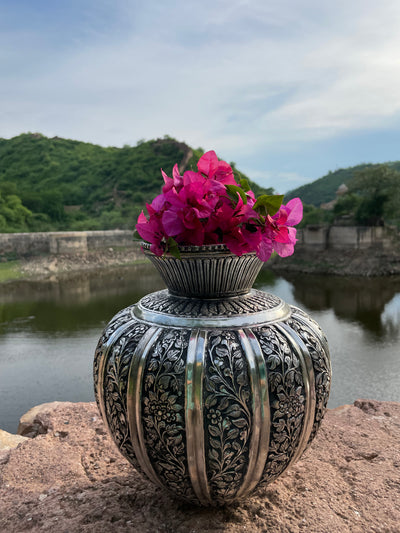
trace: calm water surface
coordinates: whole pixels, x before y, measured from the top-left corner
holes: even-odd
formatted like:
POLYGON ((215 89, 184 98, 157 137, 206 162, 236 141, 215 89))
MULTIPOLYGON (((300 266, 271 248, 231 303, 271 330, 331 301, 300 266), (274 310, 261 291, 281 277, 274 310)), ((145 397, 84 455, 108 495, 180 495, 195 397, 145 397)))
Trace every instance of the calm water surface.
MULTIPOLYGON (((12 432, 16 432, 19 417, 34 405, 55 400, 90 401, 94 399, 92 381, 92 363, 94 350, 103 327, 118 310, 135 302, 147 293, 163 288, 163 283, 151 265, 145 264, 90 276, 42 282, 17 282, 0 286, 0 428, 12 432)), ((400 278, 388 278, 375 280, 361 279, 348 279, 300 275, 285 278, 276 276, 265 270, 258 277, 255 287, 276 294, 290 303, 301 307, 318 321, 328 337, 332 356, 333 380, 329 407, 352 402, 358 398, 400 401, 400 278)))

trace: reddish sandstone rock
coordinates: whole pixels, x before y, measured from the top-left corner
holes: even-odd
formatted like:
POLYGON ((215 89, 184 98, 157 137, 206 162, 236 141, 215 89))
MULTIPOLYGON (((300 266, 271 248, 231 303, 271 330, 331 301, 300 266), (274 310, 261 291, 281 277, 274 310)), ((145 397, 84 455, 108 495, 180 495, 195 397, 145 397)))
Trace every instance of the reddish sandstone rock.
POLYGON ((25 441, 9 452, 8 460, 0 466, 0 531, 16 532, 128 532, 213 532, 336 533, 398 533, 400 529, 400 404, 359 399, 354 406, 345 406, 328 412, 316 439, 300 461, 278 480, 241 503, 217 509, 198 508, 172 499, 166 493, 141 477, 117 451, 107 434, 94 403, 67 403, 49 404, 40 414, 47 428, 47 433, 25 441))

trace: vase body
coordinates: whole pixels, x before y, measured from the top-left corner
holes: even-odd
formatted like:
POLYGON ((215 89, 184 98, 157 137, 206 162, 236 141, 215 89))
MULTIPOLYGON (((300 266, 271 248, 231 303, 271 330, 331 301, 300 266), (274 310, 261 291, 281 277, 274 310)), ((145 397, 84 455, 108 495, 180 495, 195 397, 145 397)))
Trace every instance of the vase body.
POLYGON ((298 459, 313 439, 324 415, 329 395, 331 371, 327 341, 317 323, 302 311, 290 306, 274 295, 250 289, 262 263, 251 253, 238 258, 223 248, 208 248, 182 253, 182 260, 158 258, 147 252, 171 289, 150 294, 116 315, 105 329, 96 349, 94 365, 95 395, 103 418, 116 444, 124 456, 151 481, 170 490, 178 497, 203 505, 220 505, 243 498, 258 487, 273 481, 298 459))

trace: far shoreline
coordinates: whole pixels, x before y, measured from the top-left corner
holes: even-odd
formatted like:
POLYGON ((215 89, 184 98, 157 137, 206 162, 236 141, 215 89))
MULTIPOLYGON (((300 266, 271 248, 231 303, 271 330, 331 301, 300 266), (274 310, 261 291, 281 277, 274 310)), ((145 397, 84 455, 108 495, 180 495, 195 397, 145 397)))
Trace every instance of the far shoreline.
POLYGON ((280 273, 290 273, 350 277, 364 277, 368 278, 377 277, 388 277, 400 275, 400 252, 394 249, 389 249, 369 248, 360 250, 348 249, 337 249, 315 250, 315 251, 299 246, 292 256, 284 258, 278 256, 274 256, 269 263, 269 267, 273 272, 280 273))
MULTIPOLYGON (((284 273, 304 274, 349 277, 387 277, 400 275, 400 253, 395 251, 367 249, 363 250, 311 250, 299 245, 292 256, 284 258, 275 255, 263 267, 277 274, 284 273)), ((47 279, 63 278, 82 273, 93 273, 117 267, 126 267, 143 263, 151 264, 141 253, 137 247, 110 247, 102 249, 90 250, 84 253, 54 254, 35 255, 12 261, 0 263, 0 283, 5 284, 14 281, 43 281, 47 279)))

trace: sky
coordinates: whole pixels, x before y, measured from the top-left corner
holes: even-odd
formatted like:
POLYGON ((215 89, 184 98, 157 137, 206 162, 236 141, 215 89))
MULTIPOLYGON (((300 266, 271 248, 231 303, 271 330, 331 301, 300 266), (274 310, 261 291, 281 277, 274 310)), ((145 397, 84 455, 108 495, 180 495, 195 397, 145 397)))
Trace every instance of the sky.
POLYGON ((192 146, 215 151, 223 160, 235 162, 238 168, 258 183, 282 193, 325 175, 328 171, 368 162, 400 160, 400 2, 396 0, 301 0, 0 0, 0 138, 10 138, 27 131, 85 141, 107 146, 135 145, 141 139, 149 140, 169 135, 192 146))

